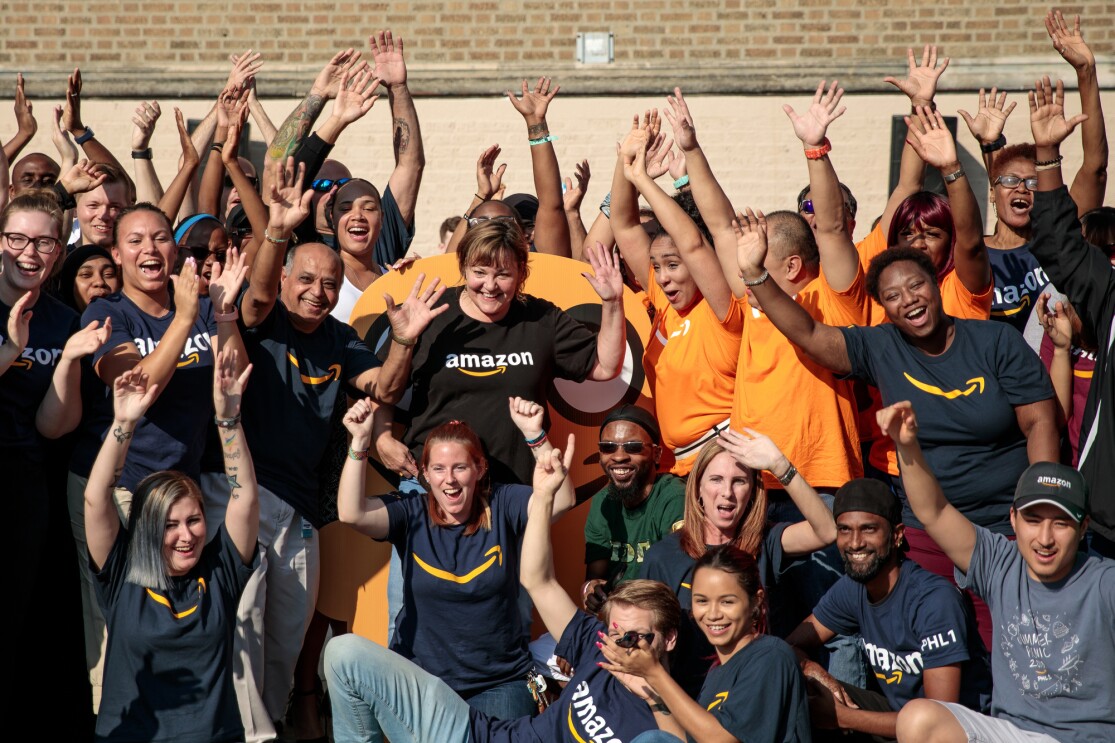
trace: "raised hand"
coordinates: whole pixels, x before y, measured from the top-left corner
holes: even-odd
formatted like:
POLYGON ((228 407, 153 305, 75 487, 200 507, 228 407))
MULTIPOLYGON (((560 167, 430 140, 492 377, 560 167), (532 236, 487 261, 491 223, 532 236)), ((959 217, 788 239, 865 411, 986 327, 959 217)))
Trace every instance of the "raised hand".
POLYGON ((675 140, 682 153, 696 149, 698 146, 694 122, 691 113, 679 87, 675 87, 672 95, 667 97, 668 108, 664 109, 664 114, 673 131, 675 140))
POLYGON ((60 180, 62 185, 69 194, 74 195, 90 191, 101 185, 107 177, 106 173, 97 168, 97 164, 85 159, 80 159, 60 180))
POLYGON ((649 176, 646 160, 647 158, 647 151, 640 149, 636 149, 634 158, 629 161, 625 159, 623 167, 623 173, 626 180, 635 185, 649 176))
POLYGON ((916 115, 904 117, 907 127, 907 138, 911 145, 923 161, 932 166, 941 169, 958 164, 957 152, 955 142, 945 123, 944 118, 940 112, 933 112, 924 106, 916 106, 916 115))
POLYGON ((342 80, 346 73, 350 75, 361 72, 368 67, 368 63, 362 60, 362 52, 349 48, 334 55, 317 76, 311 88, 311 94, 329 98, 335 97, 340 89, 342 80))
POLYGON ((940 76, 948 66, 949 58, 944 58, 938 65, 938 53, 936 45, 926 44, 919 65, 915 60, 913 48, 907 49, 908 67, 907 78, 899 79, 889 75, 883 81, 892 84, 908 96, 913 106, 927 106, 932 103, 940 76))
POLYGON ((397 305, 389 294, 384 294, 386 310, 393 334, 402 339, 410 341, 417 339, 433 319, 449 309, 449 305, 436 306, 446 287, 441 284, 440 278, 435 278, 426 288, 422 287, 427 275, 421 273, 417 278, 409 294, 402 304, 397 305))
POLYGON ((248 98, 249 93, 245 88, 237 97, 228 111, 229 117, 224 145, 220 151, 222 163, 227 166, 236 161, 239 155, 241 136, 249 113, 248 98))
POLYGON ((25 84, 22 73, 17 73, 16 87, 14 105, 14 113, 17 123, 17 130, 29 136, 33 136, 37 131, 37 122, 33 115, 33 105, 27 98, 25 92, 25 84))
POLYGON ((390 30, 384 30, 369 36, 369 45, 371 49, 375 67, 373 73, 386 86, 405 85, 407 81, 407 71, 404 56, 403 41, 401 37, 394 39, 390 30))
POLYGON ((343 424, 355 443, 362 449, 370 442, 373 423, 374 407, 370 398, 366 397, 355 401, 343 417, 343 424))
POLYGON ((1045 19, 1045 25, 1054 46, 1058 53, 1077 70, 1095 66, 1095 56, 1086 43, 1080 29, 1080 18, 1077 14, 1072 29, 1068 26, 1061 11, 1057 10, 1050 10, 1045 19))
POLYGON ((758 278, 765 270, 765 260, 767 253, 767 240, 765 216, 762 211, 756 212, 747 207, 746 214, 738 211, 732 225, 736 238, 737 263, 742 277, 749 280, 758 278))
POLYGON ((741 464, 748 468, 782 473, 788 469, 790 464, 784 454, 770 438, 750 428, 743 429, 743 434, 728 427, 719 434, 719 444, 741 464))
POLYGON ((962 109, 958 110, 972 134, 982 144, 991 144, 997 141, 1002 134, 1007 119, 1016 106, 1015 101, 1006 106, 1007 92, 998 93, 997 88, 993 86, 989 96, 985 94, 985 90, 981 88, 979 92, 979 106, 975 117, 962 109))
POLYGON ((799 116, 789 104, 783 105, 783 109, 791 121, 796 135, 808 149, 822 146, 825 140, 828 126, 845 112, 845 107, 839 104, 845 91, 838 87, 838 81, 834 80, 826 93, 825 82, 823 79, 818 86, 810 106, 804 116, 799 116))
POLYGON ((176 107, 174 108, 176 125, 180 139, 181 155, 183 165, 190 164, 197 165, 200 161, 200 159, 187 127, 184 115, 180 109, 176 107))
MULTIPOLYGON (((630 682, 634 677, 641 679, 650 674, 661 663, 643 636, 638 638, 636 646, 629 648, 623 648, 616 644, 615 639, 605 632, 598 632, 599 640, 597 644, 606 660, 601 667, 613 674, 635 693, 642 698, 647 698, 645 694, 631 687, 630 682)), ((640 683, 635 686, 646 686, 640 683)))
POLYGON ((57 105, 54 109, 53 122, 51 130, 51 139, 61 158, 62 170, 67 171, 77 162, 79 154, 78 148, 67 131, 62 126, 63 107, 57 105))
POLYGON ((174 287, 175 316, 188 318, 192 321, 197 318, 199 305, 199 284, 196 259, 191 256, 186 259, 179 274, 170 277, 174 287))
POLYGON ((151 384, 149 376, 140 366, 126 371, 115 380, 113 386, 113 399, 115 420, 120 423, 136 423, 143 417, 155 399, 158 388, 157 384, 151 384))
POLYGON ((233 110, 236 106, 241 94, 241 88, 237 87, 226 87, 220 92, 217 102, 217 124, 218 128, 227 128, 233 116, 233 110))
POLYGON ((283 234, 290 234, 310 213, 310 204, 314 193, 312 189, 303 190, 303 181, 305 173, 305 165, 301 162, 295 171, 294 157, 288 157, 286 163, 276 162, 273 168, 273 175, 270 185, 269 226, 283 229, 283 234))
POLYGON ((24 294, 13 304, 7 319, 7 338, 2 348, 9 346, 21 353, 26 347, 29 337, 29 324, 33 314, 32 310, 27 309, 28 305, 33 303, 38 297, 38 289, 24 294))
POLYGON ((342 76, 341 85, 333 103, 332 116, 347 125, 357 121, 369 112, 379 97, 375 92, 381 83, 381 79, 373 76, 373 70, 369 67, 355 74, 347 72, 342 76))
POLYGON ((617 252, 610 251, 598 242, 594 245, 586 246, 585 251, 585 259, 593 270, 593 275, 585 272, 581 274, 591 285, 603 302, 622 301, 623 281, 619 266, 620 259, 617 252))
POLYGON ((637 114, 633 118, 631 129, 620 144, 618 150, 625 163, 632 162, 639 151, 646 152, 654 143, 657 136, 657 109, 648 109, 643 116, 642 125, 637 114))
POLYGON ((73 72, 68 78, 66 96, 62 121, 64 128, 71 133, 83 132, 85 127, 81 120, 80 103, 80 95, 82 87, 82 80, 80 70, 76 67, 73 72))
POLYGON ((235 308, 237 299, 248 273, 249 268, 246 255, 242 254, 236 247, 230 247, 227 252, 225 264, 215 262, 212 268, 212 273, 209 282, 209 294, 215 313, 227 314, 235 308))
POLYGON ((480 156, 477 162, 477 190, 476 195, 484 200, 491 199, 500 190, 503 176, 507 166, 501 163, 496 169, 494 164, 501 152, 499 145, 495 144, 486 149, 480 156))
POLYGON ((1050 306, 1051 295, 1048 291, 1041 295, 1036 305, 1038 319, 1055 348, 1062 350, 1071 350, 1073 331, 1073 324, 1072 317, 1074 311, 1070 303, 1059 301, 1050 306))
POLYGON ((901 401, 877 411, 877 421, 882 431, 900 446, 909 446, 917 443, 917 434, 918 426, 912 405, 909 401, 901 401))
POLYGON ((225 89, 247 89, 253 87, 255 76, 263 66, 260 53, 249 49, 240 55, 230 54, 228 59, 234 64, 226 82, 225 89))
POLYGON ((574 434, 569 434, 566 449, 564 453, 556 447, 547 452, 540 454, 536 460, 533 478, 533 490, 535 494, 541 493, 551 498, 561 486, 567 476, 573 461, 574 453, 574 434))
POLYGON ((134 125, 131 142, 132 149, 137 151, 148 148, 157 121, 161 115, 161 109, 157 101, 141 102, 136 108, 132 118, 134 125))
POLYGON ((539 436, 543 431, 545 409, 542 405, 520 397, 509 397, 509 410, 512 421, 526 439, 530 440, 539 436))
POLYGON ((645 158, 645 169, 648 176, 654 180, 671 171, 676 161, 682 157, 674 152, 672 140, 661 131, 646 151, 645 158))
POLYGON ((675 182, 687 174, 687 165, 686 156, 684 151, 679 151, 670 164, 669 171, 670 176, 675 182))
POLYGON ((106 318, 103 325, 98 321, 94 321, 74 334, 67 340, 62 353, 62 357, 68 360, 75 360, 93 353, 107 341, 111 333, 111 318, 106 318))
POLYGON ((544 121, 550 103, 560 89, 560 85, 551 85, 551 77, 540 77, 532 89, 528 88, 528 82, 523 79, 521 87, 521 96, 517 99, 511 90, 506 91, 506 95, 516 110, 526 119, 528 124, 534 125, 544 121))
POLYGON ((1033 141, 1036 146, 1056 146, 1066 139, 1077 126, 1089 117, 1085 114, 1079 114, 1067 121, 1064 114, 1064 88, 1062 80, 1058 80, 1054 89, 1047 75, 1035 83, 1035 89, 1028 94, 1033 141))
POLYGON ((216 417, 227 420, 235 418, 240 413, 242 396, 252 369, 252 364, 248 364, 241 374, 237 374, 238 359, 239 355, 237 349, 225 347, 220 350, 215 361, 213 392, 214 406, 216 417))
POLYGON ((587 159, 575 164, 575 173, 576 183, 575 187, 571 178, 565 177, 564 182, 563 206, 566 212, 579 212, 582 201, 587 190, 591 175, 587 159))

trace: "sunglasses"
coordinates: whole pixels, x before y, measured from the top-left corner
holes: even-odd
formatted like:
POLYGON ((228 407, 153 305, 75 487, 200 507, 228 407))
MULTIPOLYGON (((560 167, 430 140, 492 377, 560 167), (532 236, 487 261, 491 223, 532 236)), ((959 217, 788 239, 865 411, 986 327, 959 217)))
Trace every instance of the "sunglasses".
MULTIPOLYGON (((248 176, 248 181, 252 184, 253 188, 258 191, 259 187, 259 181, 258 176, 248 176)), ((230 176, 226 175, 224 178, 224 187, 230 189, 235 187, 233 182, 230 176)))
POLYGON ((1038 184, 1038 177, 1024 178, 1012 175, 1003 175, 995 178, 995 183, 1010 189, 1016 188, 1020 183, 1025 185, 1026 189, 1030 191, 1036 191, 1038 184))
POLYGON ((327 192, 335 186, 341 186, 353 179, 345 177, 347 178, 333 179, 328 179, 324 178, 314 180, 311 184, 311 189, 316 192, 327 192))
POLYGON ((651 645, 656 633, 639 633, 635 631, 629 631, 614 639, 615 644, 620 647, 629 649, 637 646, 640 638, 641 638, 651 645))
POLYGON ((642 453, 647 446, 643 441, 627 441, 623 442, 601 441, 598 444, 599 452, 603 454, 615 454, 621 446, 626 454, 637 454, 642 453))
POLYGON ((502 222, 512 222, 517 221, 515 217, 511 216, 482 216, 478 217, 470 217, 466 220, 469 227, 474 227, 489 221, 502 222))

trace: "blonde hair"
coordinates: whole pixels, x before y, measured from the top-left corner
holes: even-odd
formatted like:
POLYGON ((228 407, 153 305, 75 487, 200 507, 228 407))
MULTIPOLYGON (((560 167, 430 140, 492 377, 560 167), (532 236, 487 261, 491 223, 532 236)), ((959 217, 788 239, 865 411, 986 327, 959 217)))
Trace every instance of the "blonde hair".
MULTIPOLYGON (((726 451, 717 441, 713 440, 704 445, 698 454, 686 483, 684 522, 681 529, 680 544, 683 551, 695 560, 700 558, 706 553, 705 530, 706 517, 700 498, 700 484, 706 470, 716 456, 726 451)), ((761 548, 766 518, 768 498, 761 473, 753 469, 749 469, 751 480, 751 494, 730 545, 757 558, 761 548)))
POLYGON ((10 218, 14 213, 29 212, 39 212, 47 215, 51 222, 54 232, 54 237, 59 240, 60 245, 52 254, 55 260, 51 268, 50 276, 52 277, 60 271, 64 262, 66 251, 63 234, 64 224, 64 214, 53 191, 46 189, 29 189, 11 199, 0 214, 0 231, 5 231, 10 218))
POLYGON ((182 498, 194 498, 204 514, 204 501, 197 484, 185 474, 177 471, 160 471, 145 477, 137 486, 133 498, 129 520, 126 580, 139 586, 166 591, 170 589, 171 583, 163 553, 165 527, 168 515, 173 505, 182 498))

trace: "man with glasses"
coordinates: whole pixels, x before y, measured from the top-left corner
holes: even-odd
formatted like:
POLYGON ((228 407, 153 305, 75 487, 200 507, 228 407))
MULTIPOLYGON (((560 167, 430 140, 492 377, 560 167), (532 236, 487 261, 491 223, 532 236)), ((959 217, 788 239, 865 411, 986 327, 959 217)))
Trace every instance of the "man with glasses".
POLYGON ((600 462, 609 483, 593 497, 585 527, 586 581, 582 590, 582 599, 590 611, 597 607, 602 595, 619 584, 636 576, 645 554, 652 544, 681 527, 684 516, 685 481, 673 475, 657 473, 662 450, 658 423, 649 411, 633 405, 625 405, 609 413, 601 427, 599 444, 600 462))
MULTIPOLYGON (((797 199, 797 211, 806 221, 814 232, 816 231, 815 217, 810 186, 806 185, 799 193, 797 199)), ((850 189, 844 183, 838 183, 844 199, 845 206, 847 234, 850 236, 854 234, 858 204, 850 189)))

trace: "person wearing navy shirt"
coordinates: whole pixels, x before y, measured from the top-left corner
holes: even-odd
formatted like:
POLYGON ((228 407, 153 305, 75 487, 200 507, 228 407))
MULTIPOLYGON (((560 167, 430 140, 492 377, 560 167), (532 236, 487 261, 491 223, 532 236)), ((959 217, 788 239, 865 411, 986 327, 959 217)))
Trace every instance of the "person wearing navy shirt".
MULTIPOLYGON (((619 677, 602 669, 601 638, 634 633, 662 662, 674 645, 681 611, 671 591, 659 582, 637 580, 628 582, 610 594, 604 608, 604 622, 579 610, 555 578, 550 530, 556 495, 573 460, 572 440, 563 456, 555 449, 538 458, 520 562, 520 580, 529 593, 548 631, 558 640, 557 652, 574 666, 573 680, 540 716, 497 721, 473 709, 444 682, 403 657, 353 633, 332 639, 326 648, 325 665, 333 708, 335 737, 339 741, 376 739, 383 734, 394 743, 480 743, 536 740, 561 743, 596 740, 627 741, 645 731, 673 725, 665 707, 649 693, 641 679, 619 677)), ((363 514, 363 518, 385 520, 383 505, 363 514)))
POLYGON ((802 671, 817 682, 811 707, 815 727, 836 729, 838 740, 853 740, 894 739, 897 713, 909 700, 922 697, 960 703, 977 710, 988 707, 991 688, 988 658, 959 589, 903 557, 903 529, 900 501, 885 483, 870 478, 851 481, 836 492, 833 509, 837 525, 837 545, 845 564, 845 575, 826 593, 812 613, 787 639, 793 646, 809 652, 836 634, 859 634, 868 661, 873 670, 878 691, 861 689, 836 681, 802 652, 802 671))

